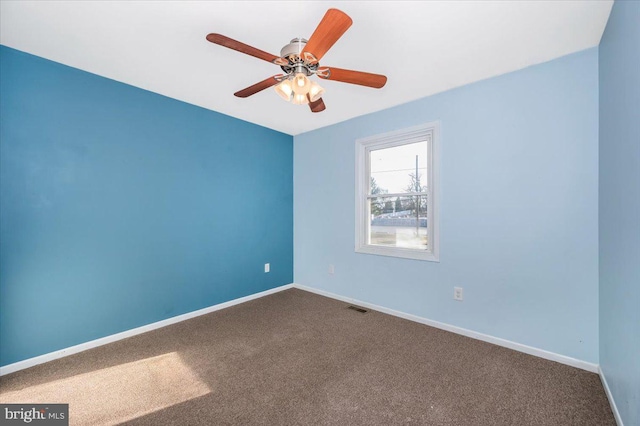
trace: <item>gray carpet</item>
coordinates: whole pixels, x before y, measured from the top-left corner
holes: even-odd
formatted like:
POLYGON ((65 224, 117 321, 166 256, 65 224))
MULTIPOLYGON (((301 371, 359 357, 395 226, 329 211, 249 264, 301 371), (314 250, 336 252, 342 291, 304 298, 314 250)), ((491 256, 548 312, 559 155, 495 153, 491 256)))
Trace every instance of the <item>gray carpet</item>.
POLYGON ((373 311, 363 314, 345 308, 347 304, 296 289, 292 289, 35 367, 0 378, 0 402, 69 402, 71 424, 94 425, 118 424, 141 425, 291 425, 296 424, 367 425, 415 424, 432 425, 616 425, 598 375, 373 311))

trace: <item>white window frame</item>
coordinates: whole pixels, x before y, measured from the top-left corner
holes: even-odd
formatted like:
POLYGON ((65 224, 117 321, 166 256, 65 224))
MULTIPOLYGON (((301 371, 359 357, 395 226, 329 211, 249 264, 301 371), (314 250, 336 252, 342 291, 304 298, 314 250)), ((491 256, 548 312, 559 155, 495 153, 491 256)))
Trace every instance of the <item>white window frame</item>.
POLYGON ((439 262, 439 157, 440 123, 435 121, 409 128, 356 140, 356 163, 355 167, 356 185, 355 251, 361 253, 421 260, 439 262), (370 151, 425 141, 428 142, 428 181, 427 236, 428 246, 427 250, 422 249, 402 248, 368 244, 368 236, 370 225, 369 201, 370 193, 370 151))

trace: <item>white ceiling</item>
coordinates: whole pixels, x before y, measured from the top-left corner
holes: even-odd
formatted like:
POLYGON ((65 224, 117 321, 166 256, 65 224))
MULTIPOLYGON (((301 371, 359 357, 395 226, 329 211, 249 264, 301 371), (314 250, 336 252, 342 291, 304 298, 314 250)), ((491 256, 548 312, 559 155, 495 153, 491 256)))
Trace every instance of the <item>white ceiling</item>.
POLYGON ((505 73, 598 45, 614 1, 409 1, 324 1, 234 2, 178 1, 2 1, 0 8, 0 43, 10 47, 293 135, 305 132, 490 77, 505 73), (298 106, 283 102, 271 88, 246 99, 235 98, 233 93, 281 71, 278 66, 208 42, 205 37, 208 33, 217 32, 276 55, 294 37, 309 37, 329 7, 339 8, 353 18, 353 25, 322 59, 324 65, 383 74, 388 77, 388 84, 379 90, 337 82, 320 80, 327 91, 323 98, 328 109, 313 115, 306 106, 298 106))

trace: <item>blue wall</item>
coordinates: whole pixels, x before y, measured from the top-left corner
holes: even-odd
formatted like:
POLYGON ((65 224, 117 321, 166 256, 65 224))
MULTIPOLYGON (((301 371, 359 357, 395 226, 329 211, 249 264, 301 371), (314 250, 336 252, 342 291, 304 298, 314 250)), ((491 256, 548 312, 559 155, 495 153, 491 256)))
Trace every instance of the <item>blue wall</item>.
POLYGON ((593 48, 569 56, 294 137, 294 282, 595 363, 598 363, 598 48, 593 48), (355 139, 438 120, 442 131, 441 150, 440 263, 386 257, 354 253, 355 139), (453 286, 464 287, 465 302, 453 301, 453 286), (328 275, 328 264, 335 264, 335 275, 328 275))
POLYGON ((0 47, 1 98, 0 169, 0 364, 4 365, 292 282, 292 165, 293 137, 4 47, 0 47), (262 272, 265 262, 271 262, 271 274, 262 272))
POLYGON ((600 364, 622 419, 625 425, 640 425, 640 141, 640 2, 616 1, 599 48, 600 108, 599 194, 600 274, 600 364))

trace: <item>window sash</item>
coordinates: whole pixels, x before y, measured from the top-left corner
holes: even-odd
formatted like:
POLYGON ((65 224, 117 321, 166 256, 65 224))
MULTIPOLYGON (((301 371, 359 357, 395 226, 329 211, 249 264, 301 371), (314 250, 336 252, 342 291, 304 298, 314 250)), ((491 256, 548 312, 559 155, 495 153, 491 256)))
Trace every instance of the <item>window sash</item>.
MULTIPOLYGON (((365 172, 368 183, 371 179, 371 153, 374 151, 422 142, 427 142, 427 152, 428 156, 427 173, 427 184, 431 186, 432 178, 432 167, 433 159, 430 157, 433 152, 433 135, 431 131, 424 132, 424 130, 420 131, 407 132, 409 137, 405 138, 400 135, 392 137, 382 138, 365 146, 365 172)), ((371 194, 371 188, 368 184, 365 193, 368 195, 378 195, 376 194, 371 194)), ((401 193, 405 195, 410 193, 401 193)))
POLYGON ((413 192, 393 193, 375 194, 371 194, 364 196, 368 199, 379 198, 391 198, 400 197, 423 196, 427 196, 429 195, 431 191, 427 190, 428 191, 420 192, 413 192))
MULTIPOLYGON (((374 226, 371 208, 373 207, 371 201, 377 198, 383 198, 381 197, 367 197, 366 208, 367 214, 367 218, 365 225, 365 239, 364 244, 369 247, 375 247, 390 250, 412 250, 421 253, 429 253, 433 251, 432 241, 430 236, 433 234, 430 230, 429 218, 431 217, 429 212, 433 206, 429 201, 429 195, 422 193, 416 193, 416 195, 404 196, 402 198, 427 197, 427 204, 426 209, 427 213, 426 218, 427 226, 423 227, 418 225, 418 227, 426 230, 426 237, 427 241, 424 247, 414 247, 410 248, 385 244, 377 244, 373 242, 373 233, 371 227, 374 226)), ((412 215, 409 219, 418 221, 425 216, 417 216, 412 215)), ((412 224, 410 228, 414 228, 412 224)))

